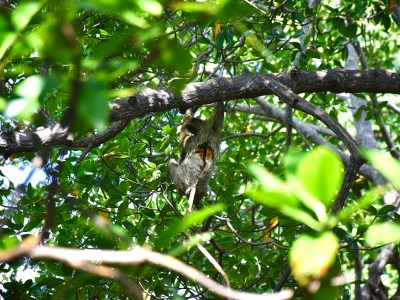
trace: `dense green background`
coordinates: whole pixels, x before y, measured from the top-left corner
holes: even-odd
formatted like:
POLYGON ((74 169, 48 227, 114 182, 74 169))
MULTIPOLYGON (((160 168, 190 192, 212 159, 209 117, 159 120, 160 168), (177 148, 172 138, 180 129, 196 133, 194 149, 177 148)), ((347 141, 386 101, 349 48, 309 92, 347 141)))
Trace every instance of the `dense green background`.
MULTIPOLYGON (((69 107, 74 107, 74 113, 68 121, 76 137, 85 137, 92 132, 100 132, 108 127, 108 103, 114 98, 127 96, 147 86, 154 89, 169 88, 177 93, 189 82, 202 82, 214 76, 236 76, 247 70, 256 73, 282 72, 293 67, 296 55, 300 55, 298 67, 305 70, 324 70, 344 67, 348 54, 347 45, 358 38, 369 66, 395 72, 400 70, 399 26, 382 1, 326 1, 310 9, 305 1, 213 1, 205 2, 124 0, 50 1, 12 1, 0 4, 0 102, 2 127, 22 131, 44 125, 35 114, 41 105, 56 122, 63 122, 69 107), (314 32, 302 40, 304 24, 311 24, 314 32)), ((264 136, 281 125, 277 122, 237 110, 235 104, 255 104, 253 99, 242 99, 227 106, 219 171, 210 183, 211 191, 203 203, 204 208, 223 202, 223 209, 207 228, 225 252, 218 251, 210 242, 204 245, 225 271, 233 289, 257 293, 272 292, 290 259, 307 264, 284 284, 284 288, 298 288, 299 284, 308 285, 310 278, 329 278, 321 284, 332 297, 336 297, 327 281, 341 272, 349 278, 340 293, 342 299, 354 298, 354 287, 368 280, 368 268, 381 249, 369 247, 391 241, 375 239, 383 234, 378 227, 367 244, 364 235, 375 222, 399 221, 398 215, 388 215, 395 207, 385 205, 371 183, 360 177, 349 195, 347 213, 338 219, 329 218, 329 206, 340 183, 343 170, 338 157, 321 147, 307 156, 297 152, 314 149, 316 144, 294 131, 292 162, 285 174, 285 129, 269 137, 264 136), (362 281, 354 281, 354 267, 360 254, 364 269, 362 281), (303 273, 318 252, 322 252, 322 266, 311 266, 307 278, 303 273), (254 186, 245 193, 248 183, 253 176, 259 179, 262 188, 254 186), (229 218, 231 225, 245 240, 238 240, 223 218, 229 218), (251 163, 264 166, 274 175, 266 175, 251 163), (278 204, 263 201, 273 194, 278 204), (274 227, 269 223, 279 217, 279 225, 274 227), (295 214, 282 206, 286 201, 295 214), (241 137, 237 133, 255 133, 241 137), (314 165, 317 173, 308 171, 314 165), (267 190, 276 183, 277 189, 267 190), (316 212, 314 204, 322 208, 316 212)), ((0 207, 2 217, 1 248, 8 249, 30 235, 46 232, 44 243, 63 247, 125 250, 133 244, 147 245, 163 253, 180 253, 177 257, 223 284, 217 271, 196 247, 183 247, 186 238, 181 232, 183 228, 191 235, 201 230, 205 216, 188 217, 182 222, 188 199, 179 196, 165 174, 169 157, 178 157, 177 128, 182 117, 177 110, 161 113, 152 113, 132 121, 123 132, 90 152, 80 163, 75 164, 83 149, 56 148, 44 149, 43 153, 22 153, 0 160, 2 166, 27 166, 36 155, 48 159, 43 167, 47 177, 42 183, 34 186, 28 182, 19 186, 6 179, 11 169, 3 168, 0 207)), ((22 259, 0 264, 1 275, 0 296, 8 299, 128 299, 124 287, 117 280, 98 277, 53 260, 22 259), (30 270, 36 271, 36 278, 27 280, 18 272, 30 270)), ((195 299, 215 298, 211 292, 167 269, 151 265, 138 265, 118 268, 155 299, 179 297, 195 299)), ((388 151, 376 122, 376 113, 381 114, 395 144, 399 143, 399 116, 383 102, 378 108, 371 106, 372 95, 364 94, 365 106, 354 115, 357 120, 363 110, 372 123, 378 145, 384 151, 388 151)), ((348 104, 334 93, 310 94, 301 95, 327 112, 354 134, 354 120, 348 104)), ((398 289, 395 267, 387 265, 385 283, 392 294, 398 289)), ((394 185, 398 184, 393 166, 396 162, 378 163, 394 185)), ((294 110, 294 116, 308 123, 320 124, 311 116, 294 110)), ((211 106, 199 109, 198 116, 206 118, 213 114, 211 106)), ((392 94, 378 98, 396 104, 400 99, 392 94)), ((330 142, 342 149, 340 141, 328 135, 330 142)), ((398 227, 390 227, 391 235, 397 241, 398 227)), ((283 107, 275 96, 267 96, 270 102, 283 107)), ((370 153, 371 161, 382 159, 378 154, 370 153)), ((319 299, 328 299, 320 290, 319 299)), ((307 297, 299 291, 300 298, 307 297)))

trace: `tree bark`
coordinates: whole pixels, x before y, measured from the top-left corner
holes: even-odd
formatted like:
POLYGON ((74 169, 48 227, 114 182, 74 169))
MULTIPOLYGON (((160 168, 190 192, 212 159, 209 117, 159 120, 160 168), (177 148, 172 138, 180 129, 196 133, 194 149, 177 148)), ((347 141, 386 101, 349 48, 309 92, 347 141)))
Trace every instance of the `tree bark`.
MULTIPOLYGON (((122 121, 118 124, 128 124, 130 120, 154 112, 160 112, 175 108, 186 109, 191 107, 223 101, 257 97, 258 96, 272 94, 266 83, 268 79, 275 80, 296 93, 318 93, 322 92, 347 93, 391 93, 400 94, 400 74, 373 69, 368 71, 348 70, 306 71, 290 72, 278 74, 255 74, 248 72, 232 78, 218 78, 205 82, 188 84, 179 97, 165 90, 143 89, 131 97, 116 99, 110 103, 110 122, 122 121)), ((79 148, 86 148, 96 146, 110 139, 124 129, 124 126, 112 126, 104 133, 85 139, 75 140, 67 129, 56 123, 42 129, 29 132, 16 132, 12 130, 0 130, 0 152, 6 157, 14 153, 39 151, 45 146, 65 146, 79 148)))

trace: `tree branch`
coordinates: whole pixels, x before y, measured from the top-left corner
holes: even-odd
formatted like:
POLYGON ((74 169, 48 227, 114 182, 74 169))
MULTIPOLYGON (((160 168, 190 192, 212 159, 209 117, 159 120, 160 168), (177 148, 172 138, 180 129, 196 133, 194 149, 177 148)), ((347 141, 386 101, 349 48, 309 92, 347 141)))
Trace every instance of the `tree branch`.
MULTIPOLYGON (((342 208, 359 169, 364 162, 364 160, 360 153, 356 142, 343 126, 318 107, 300 97, 288 88, 283 85, 279 82, 273 79, 263 79, 263 83, 268 86, 269 89, 282 100, 293 107, 313 116, 322 122, 335 133, 340 140, 344 143, 351 154, 350 160, 341 188, 333 206, 333 212, 336 213, 342 208)), ((260 101, 260 98, 256 98, 257 101, 260 101)), ((262 103, 262 101, 258 103, 262 103)))
MULTIPOLYGON (((327 146, 336 152, 341 158, 347 167, 350 163, 350 156, 346 153, 336 147, 320 135, 315 127, 315 125, 302 122, 299 119, 293 118, 293 125, 297 132, 309 139, 318 145, 323 145, 327 146)), ((266 101, 263 101, 262 108, 258 106, 250 106, 238 104, 234 108, 240 111, 262 115, 266 116, 266 117, 275 119, 283 124, 285 121, 285 112, 281 109, 270 103, 266 101)), ((371 167, 370 165, 364 164, 360 169, 360 174, 364 176, 370 180, 377 185, 381 185, 386 183, 386 181, 375 168, 371 167)))
MULTIPOLYGON (((256 299, 271 300, 290 299, 293 295, 293 291, 287 290, 278 293, 268 294, 259 294, 237 291, 221 285, 208 277, 203 273, 194 268, 171 256, 157 252, 145 247, 138 246, 134 246, 132 250, 126 251, 105 250, 83 249, 75 249, 59 247, 41 246, 35 248, 35 238, 27 244, 22 244, 6 254, 0 252, 0 263, 15 258, 13 253, 29 255, 32 259, 42 258, 58 260, 67 263, 72 266, 82 269, 89 268, 90 272, 98 274, 99 270, 92 263, 102 262, 103 264, 134 265, 148 263, 169 269, 186 277, 193 281, 202 285, 218 295, 230 299, 256 299)), ((112 271, 111 275, 116 276, 121 275, 112 271)), ((102 276, 106 276, 105 272, 102 276)), ((118 279, 126 279, 120 277, 118 279)))
MULTIPOLYGON (((159 112, 177 108, 184 109, 196 106, 218 102, 238 99, 255 97, 272 93, 267 83, 272 80, 287 87, 295 93, 315 92, 382 93, 391 93, 400 94, 400 74, 377 70, 357 71, 347 70, 331 70, 327 71, 300 71, 294 75, 289 73, 273 74, 254 74, 247 72, 242 75, 230 78, 221 77, 204 82, 188 84, 179 97, 174 96, 173 94, 163 90, 158 91, 146 88, 131 97, 114 100, 110 105, 110 122, 122 121, 126 124, 133 119, 154 112, 159 112)), ((12 130, 6 130, 0 131, 0 150, 6 157, 14 153, 25 152, 34 152, 39 150, 44 146, 90 147, 98 145, 113 137, 113 135, 94 136, 80 141, 75 141, 67 129, 59 124, 55 123, 46 128, 30 132, 19 133, 12 130)), ((309 106, 306 101, 296 108, 303 109, 309 106)), ((122 130, 120 126, 115 126, 119 128, 115 134, 122 130)))
POLYGON ((272 94, 272 93, 265 81, 269 79, 279 82, 296 93, 317 93, 321 92, 348 93, 389 93, 400 94, 400 74, 387 72, 382 70, 371 69, 366 71, 350 70, 304 71, 299 71, 294 78, 290 73, 270 74, 254 74, 247 72, 239 76, 229 78, 221 77, 204 82, 188 84, 182 92, 181 97, 175 97, 166 91, 157 91, 149 89, 145 89, 131 97, 115 100, 111 106, 111 121, 141 116, 151 112, 159 112, 175 108, 186 109, 191 107, 223 101, 254 97, 272 94))
POLYGON ((395 247, 392 245, 387 245, 383 249, 378 255, 374 262, 370 265, 369 272, 369 278, 367 282, 364 286, 362 291, 362 295, 363 299, 388 299, 388 293, 387 289, 383 284, 381 280, 381 275, 386 265, 395 253, 395 247))

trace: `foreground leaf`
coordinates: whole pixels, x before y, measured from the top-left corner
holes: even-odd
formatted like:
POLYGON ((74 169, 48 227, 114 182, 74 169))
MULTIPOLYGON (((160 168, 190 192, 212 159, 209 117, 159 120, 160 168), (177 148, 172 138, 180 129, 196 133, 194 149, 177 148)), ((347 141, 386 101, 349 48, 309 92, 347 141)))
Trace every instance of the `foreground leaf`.
POLYGON ((322 279, 328 272, 334 263, 339 245, 338 239, 332 232, 328 231, 316 236, 307 235, 305 234, 299 237, 294 243, 290 251, 289 256, 290 264, 292 268, 293 276, 300 285, 305 286, 311 281, 317 279, 322 279))
POLYGON ((203 209, 194 212, 189 215, 184 217, 183 219, 173 223, 165 230, 161 233, 157 242, 156 243, 157 248, 161 248, 170 240, 176 237, 180 233, 186 230, 192 226, 199 223, 203 221, 209 217, 225 209, 225 206, 222 202, 213 206, 203 208, 203 209))
POLYGON ((378 224, 373 226, 368 230, 366 234, 366 238, 367 242, 371 245, 382 245, 390 243, 399 243, 400 241, 400 226, 399 224, 389 223, 381 223, 383 224, 378 224))
POLYGON ((390 183, 394 185, 396 189, 400 190, 400 176, 399 178, 400 170, 400 162, 394 158, 386 156, 376 150, 368 149, 364 149, 363 152, 364 156, 390 183))
POLYGON ((337 154, 327 147, 317 147, 317 148, 307 153, 301 160, 295 173, 291 176, 289 176, 289 181, 293 186, 300 200, 317 215, 320 221, 326 221, 326 210, 331 204, 340 188, 343 178, 343 165, 337 154))
POLYGON ((317 231, 321 230, 323 228, 323 224, 317 221, 314 217, 311 211, 307 210, 301 203, 297 196, 291 191, 293 188, 283 181, 269 173, 263 168, 256 165, 250 166, 250 171, 255 177, 261 186, 257 187, 250 185, 246 191, 246 194, 252 199, 265 206, 268 206, 276 209, 284 215, 290 218, 298 221, 317 231))

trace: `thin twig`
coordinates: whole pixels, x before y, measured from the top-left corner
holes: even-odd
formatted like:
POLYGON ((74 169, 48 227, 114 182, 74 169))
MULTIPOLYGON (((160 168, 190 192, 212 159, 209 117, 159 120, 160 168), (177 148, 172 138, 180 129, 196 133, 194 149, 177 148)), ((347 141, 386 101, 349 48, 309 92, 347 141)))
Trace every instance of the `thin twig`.
POLYGON ((272 131, 268 134, 261 134, 253 132, 245 133, 240 133, 228 136, 220 140, 223 141, 224 141, 232 139, 239 137, 251 137, 249 136, 256 137, 266 139, 267 139, 274 135, 282 129, 285 125, 283 124, 281 125, 272 131))

